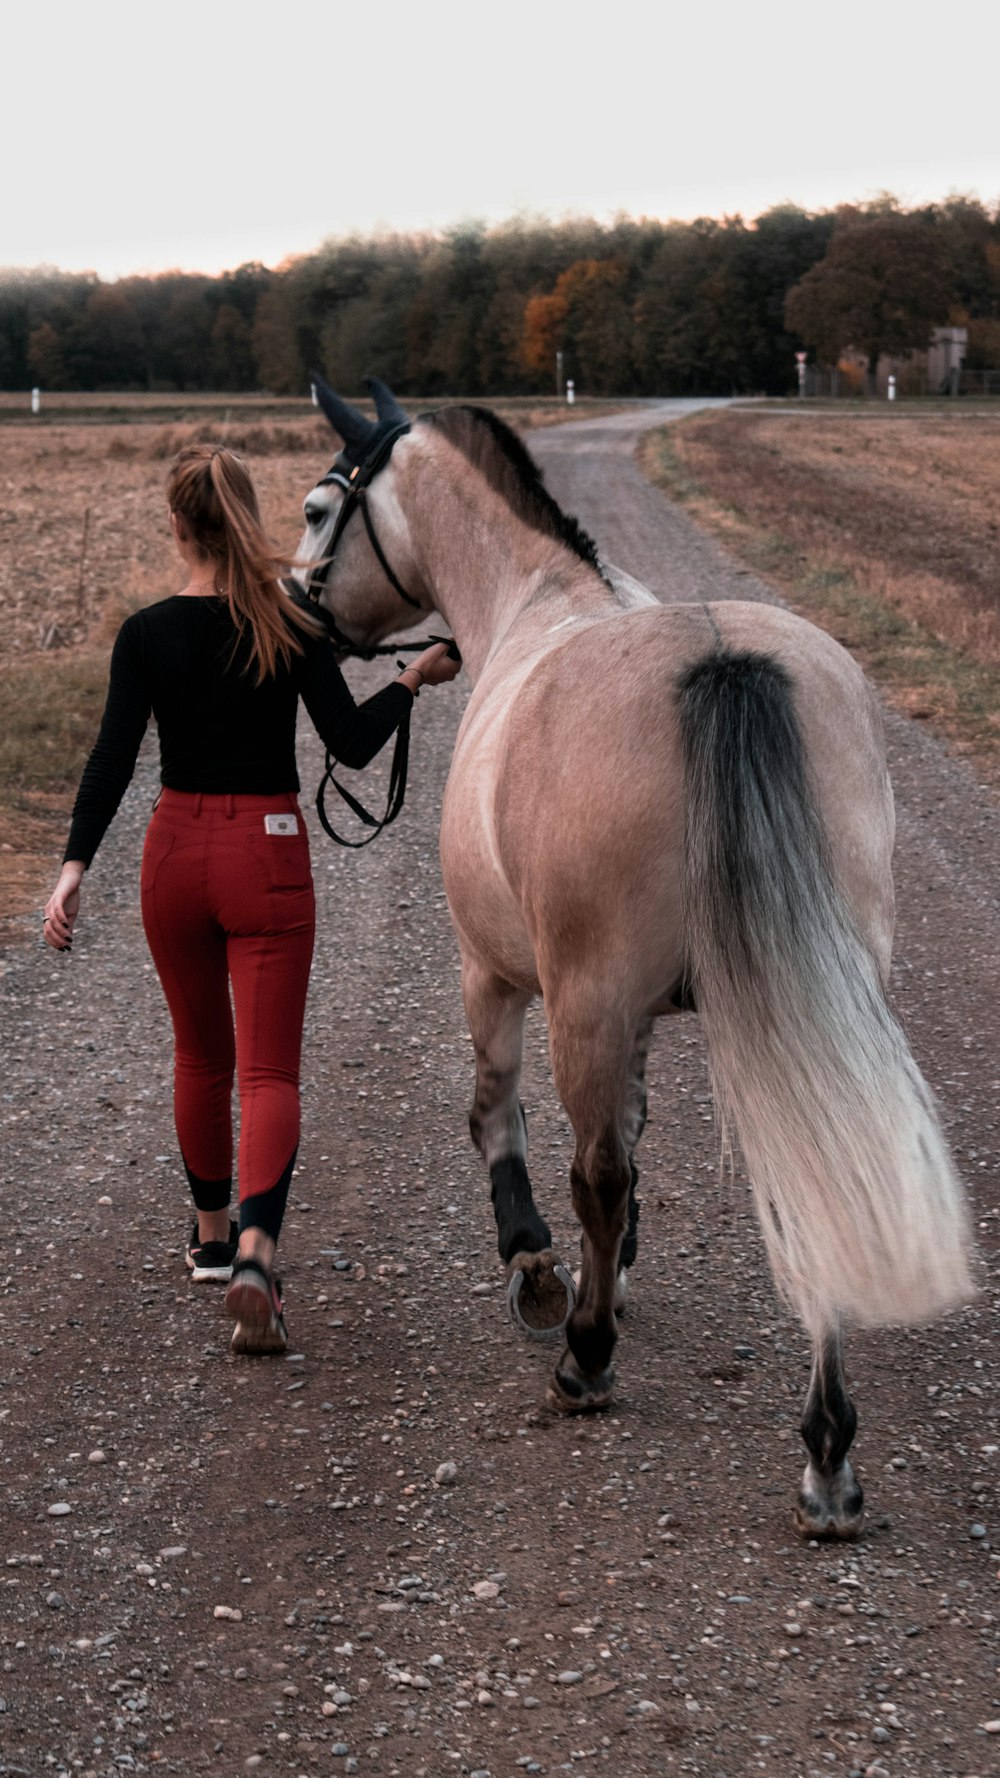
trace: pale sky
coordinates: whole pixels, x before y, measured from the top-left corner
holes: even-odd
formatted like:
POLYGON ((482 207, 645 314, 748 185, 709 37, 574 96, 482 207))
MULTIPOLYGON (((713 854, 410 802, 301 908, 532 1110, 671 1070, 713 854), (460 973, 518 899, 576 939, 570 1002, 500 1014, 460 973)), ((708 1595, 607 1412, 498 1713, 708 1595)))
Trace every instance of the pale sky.
POLYGON ((467 0, 374 0, 346 7, 329 0, 284 0, 258 7, 232 0, 51 0, 5 16, 0 114, 0 266, 53 265, 112 276, 177 267, 215 272, 254 259, 273 265, 350 232, 439 230, 470 219, 628 215, 670 219, 757 213, 786 199, 813 210, 892 191, 907 205, 968 191, 993 206, 1000 200, 1000 6, 922 9, 907 0, 847 0, 838 7, 765 0, 733 7, 714 0, 467 0))

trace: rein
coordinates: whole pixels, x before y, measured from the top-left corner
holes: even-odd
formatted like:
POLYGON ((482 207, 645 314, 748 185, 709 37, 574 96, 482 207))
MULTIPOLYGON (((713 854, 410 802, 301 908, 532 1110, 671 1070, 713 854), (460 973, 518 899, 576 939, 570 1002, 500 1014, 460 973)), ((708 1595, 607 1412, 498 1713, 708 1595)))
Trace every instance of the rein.
MULTIPOLYGON (((337 653, 365 660, 408 652, 419 653, 435 642, 445 642, 456 659, 459 651, 452 639, 432 635, 420 641, 362 646, 346 636, 329 610, 320 604, 338 544, 355 509, 359 509, 376 558, 394 590, 408 605, 419 610, 421 605, 401 584, 378 541, 365 493, 377 473, 386 466, 396 441, 411 429, 408 421, 385 430, 359 465, 343 450, 317 486, 337 485, 345 491, 326 556, 309 574, 305 584, 292 576, 284 585, 292 602, 320 618, 337 653)), ((337 845, 357 850, 371 843, 399 815, 404 802, 408 770, 411 706, 398 726, 392 760, 386 806, 382 819, 375 818, 332 774, 337 763, 327 748, 324 771, 314 803, 323 829, 337 845), (356 816, 371 832, 362 840, 350 840, 336 832, 325 810, 326 786, 331 785, 356 816)))

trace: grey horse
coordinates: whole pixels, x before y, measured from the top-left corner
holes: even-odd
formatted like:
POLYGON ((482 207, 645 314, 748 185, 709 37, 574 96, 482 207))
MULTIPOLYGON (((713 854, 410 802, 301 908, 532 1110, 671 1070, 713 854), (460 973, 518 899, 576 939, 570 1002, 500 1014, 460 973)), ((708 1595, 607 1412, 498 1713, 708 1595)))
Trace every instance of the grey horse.
POLYGON ((968 1212, 925 1084, 886 997, 894 914, 891 860, 895 824, 878 703, 854 659, 824 632, 779 607, 737 602, 661 606, 642 586, 600 561, 592 541, 554 504, 521 440, 489 410, 458 405, 409 421, 388 389, 373 380, 378 416, 373 423, 316 377, 317 397, 344 446, 333 470, 306 497, 302 559, 319 564, 311 591, 352 644, 372 644, 436 611, 451 625, 473 688, 454 751, 440 825, 443 877, 461 953, 464 1000, 477 1062, 471 1133, 490 1171, 501 1258, 525 1286, 526 1318, 566 1325, 548 1399, 569 1413, 609 1403, 623 1278, 636 1253, 635 1151, 645 1120, 644 1065, 655 1019, 695 1008, 704 1024, 723 1146, 741 1150, 776 1283, 812 1335, 814 1364, 802 1424, 808 1457, 795 1517, 801 1535, 853 1537, 862 1523, 862 1493, 847 1456, 857 1419, 843 1379, 841 1325, 922 1322, 971 1296, 968 1212), (519 1086, 525 1008, 543 996, 555 1084, 576 1136, 570 1187, 583 1238, 578 1290, 569 1313, 547 1226, 532 1197, 519 1086))

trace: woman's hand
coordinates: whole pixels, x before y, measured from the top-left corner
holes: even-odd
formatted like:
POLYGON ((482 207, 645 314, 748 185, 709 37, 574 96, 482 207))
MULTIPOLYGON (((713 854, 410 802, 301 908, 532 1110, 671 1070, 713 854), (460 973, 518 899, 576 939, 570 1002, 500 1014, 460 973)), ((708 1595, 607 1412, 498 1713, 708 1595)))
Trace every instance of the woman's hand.
POLYGON ((44 913, 43 937, 50 946, 59 951, 70 950, 72 943, 72 932, 79 911, 81 882, 86 868, 81 861, 68 861, 64 864, 54 891, 46 905, 44 913))
POLYGON ((436 643, 415 657, 407 670, 417 669, 424 684, 431 685, 445 683, 454 679, 461 670, 462 662, 451 656, 448 643, 436 643))

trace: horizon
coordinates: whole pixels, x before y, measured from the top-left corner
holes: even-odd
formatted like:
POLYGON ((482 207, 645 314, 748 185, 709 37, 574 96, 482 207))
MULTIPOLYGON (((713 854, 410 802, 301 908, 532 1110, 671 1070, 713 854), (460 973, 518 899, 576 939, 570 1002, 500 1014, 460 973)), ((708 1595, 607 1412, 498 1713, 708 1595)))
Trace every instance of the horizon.
POLYGON ((991 207, 1000 199, 1000 136, 995 127, 995 68, 1000 57, 1000 10, 975 22, 974 33, 953 51, 916 27, 905 0, 841 0, 834 25, 790 0, 760 0, 752 12, 733 14, 712 3, 696 16, 671 7, 651 15, 644 0, 618 0, 612 22, 599 0, 506 0, 502 11, 472 16, 459 0, 382 0, 376 30, 358 13, 339 18, 317 0, 285 0, 279 20, 252 27, 234 0, 175 0, 168 18, 152 26, 123 0, 94 0, 84 14, 68 0, 50 0, 42 30, 31 13, 15 13, 5 33, 9 78, 0 120, 0 151, 7 169, 0 261, 13 271, 48 267, 111 281, 179 269, 213 277, 246 262, 275 266, 316 253, 327 240, 445 233, 474 218, 494 227, 520 215, 548 220, 753 218, 787 201, 812 214, 891 191, 909 209, 956 191, 991 207))
POLYGON ((980 205, 993 220, 1000 220, 1000 194, 990 200, 977 191, 949 189, 946 193, 907 198, 885 188, 819 205, 810 205, 787 196, 768 204, 751 215, 736 209, 714 214, 701 210, 686 216, 635 214, 622 210, 601 215, 572 212, 557 217, 539 212, 517 212, 493 219, 475 215, 460 216, 439 226, 406 228, 381 225, 326 235, 313 246, 267 258, 259 256, 228 260, 212 266, 164 262, 157 265, 138 265, 111 271, 92 263, 68 264, 48 260, 32 264, 0 263, 0 285, 8 278, 28 279, 48 276, 95 277, 102 283, 172 276, 222 278, 249 264, 280 275, 295 264, 353 240, 374 244, 402 239, 417 242, 444 240, 457 234, 482 230, 488 236, 522 228, 526 231, 590 226, 609 231, 618 225, 663 227, 690 226, 701 220, 723 225, 741 223, 750 230, 772 213, 791 209, 810 216, 834 214, 842 210, 865 209, 887 200, 905 213, 962 202, 980 205))

